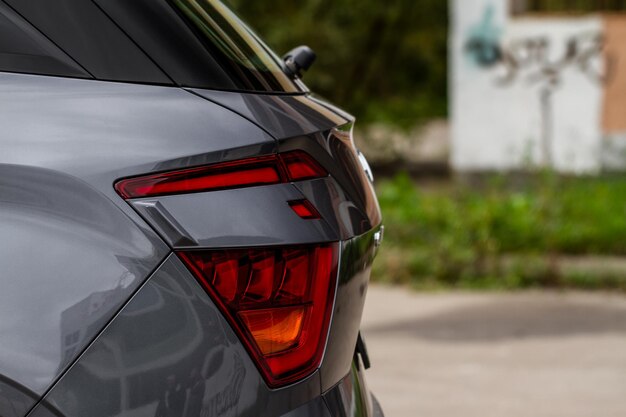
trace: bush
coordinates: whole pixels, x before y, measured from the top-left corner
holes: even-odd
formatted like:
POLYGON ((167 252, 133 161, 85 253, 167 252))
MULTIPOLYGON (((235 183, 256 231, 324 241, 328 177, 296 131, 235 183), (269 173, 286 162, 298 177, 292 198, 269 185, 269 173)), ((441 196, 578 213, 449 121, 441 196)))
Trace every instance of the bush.
POLYGON ((477 185, 450 183, 436 188, 432 187, 420 188, 406 175, 400 175, 392 180, 382 181, 377 188, 386 227, 386 240, 375 270, 376 279, 398 282, 410 282, 422 285, 489 286, 503 287, 558 286, 585 282, 580 276, 563 276, 559 263, 560 257, 574 255, 626 255, 626 178, 592 178, 564 179, 548 173, 534 177, 529 177, 521 184, 502 178, 495 178, 477 185))

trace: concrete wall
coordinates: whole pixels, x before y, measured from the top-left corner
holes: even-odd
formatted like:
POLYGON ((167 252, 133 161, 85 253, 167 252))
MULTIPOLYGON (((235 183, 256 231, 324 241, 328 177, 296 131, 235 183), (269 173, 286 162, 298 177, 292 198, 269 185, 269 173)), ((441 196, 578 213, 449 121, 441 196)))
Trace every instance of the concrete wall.
MULTIPOLYGON (((626 134, 626 93, 619 87, 626 78, 626 61, 621 72, 618 57, 626 46, 619 36, 626 21, 620 17, 609 25, 607 18, 597 15, 582 17, 511 17, 508 0, 452 0, 451 49, 451 110, 452 132, 451 160, 453 168, 459 171, 523 169, 534 166, 549 166, 562 172, 594 173, 609 165, 607 157, 615 159, 615 149, 626 149, 626 134), (612 54, 607 53, 610 38, 614 38, 612 54)), ((625 160, 620 157, 611 164, 618 168, 625 160)))

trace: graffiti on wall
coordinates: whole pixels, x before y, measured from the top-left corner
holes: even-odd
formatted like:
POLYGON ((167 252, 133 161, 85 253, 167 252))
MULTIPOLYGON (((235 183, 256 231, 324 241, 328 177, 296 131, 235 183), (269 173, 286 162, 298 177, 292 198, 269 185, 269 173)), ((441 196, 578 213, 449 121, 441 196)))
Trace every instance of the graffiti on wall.
POLYGON ((547 36, 536 36, 511 40, 505 44, 501 41, 503 31, 493 23, 493 6, 488 6, 485 10, 481 21, 472 28, 465 44, 465 51, 471 61, 479 67, 488 68, 498 68, 496 82, 505 86, 519 80, 524 73, 529 83, 544 82, 558 85, 562 79, 561 75, 564 70, 572 68, 577 70, 588 77, 590 81, 602 84, 607 82, 614 71, 615 60, 605 54, 605 36, 599 32, 585 32, 571 36, 565 40, 565 45, 554 45, 547 36), (554 56, 557 49, 561 51, 560 56, 554 56))
POLYGON ((513 40, 506 45, 479 38, 470 38, 466 45, 466 51, 478 65, 487 68, 497 67, 499 71, 495 81, 499 84, 505 86, 521 79, 524 73, 526 80, 532 84, 542 82, 557 85, 562 82, 562 73, 565 69, 572 68, 578 70, 593 82, 603 84, 607 82, 614 70, 615 61, 609 56, 604 55, 604 36, 600 33, 581 33, 567 39, 561 55, 553 58, 551 53, 553 46, 548 38, 539 36, 513 40))
POLYGON ((599 31, 584 31, 556 41, 547 36, 532 35, 503 41, 503 29, 495 24, 493 6, 487 6, 483 12, 481 20, 470 28, 464 46, 464 53, 471 63, 479 68, 492 71, 494 75, 494 84, 504 88, 519 82, 529 86, 538 86, 538 98, 541 111, 541 149, 543 165, 552 166, 552 156, 553 96, 564 83, 566 71, 577 71, 592 83, 600 88, 608 84, 616 70, 616 61, 605 51, 606 41, 604 34, 599 31))

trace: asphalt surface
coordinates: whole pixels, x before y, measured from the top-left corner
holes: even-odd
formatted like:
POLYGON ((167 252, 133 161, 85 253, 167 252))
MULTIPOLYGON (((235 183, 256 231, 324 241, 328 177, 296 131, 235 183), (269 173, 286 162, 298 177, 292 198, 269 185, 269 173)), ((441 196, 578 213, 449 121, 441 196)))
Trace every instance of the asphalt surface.
POLYGON ((468 293, 421 294, 398 288, 373 286, 369 289, 363 326, 372 364, 367 377, 368 384, 380 401, 387 417, 487 417, 491 416, 524 417, 596 417, 626 416, 626 296, 606 293, 550 293, 542 292, 474 294, 468 293))

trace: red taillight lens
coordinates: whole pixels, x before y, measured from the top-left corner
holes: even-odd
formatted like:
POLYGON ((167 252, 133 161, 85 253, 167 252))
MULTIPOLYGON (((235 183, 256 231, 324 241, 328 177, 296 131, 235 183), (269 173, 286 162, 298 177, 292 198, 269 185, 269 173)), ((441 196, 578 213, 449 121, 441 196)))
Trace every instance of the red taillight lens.
POLYGON ((326 341, 334 296, 337 267, 338 243, 306 246, 284 247, 279 248, 196 251, 178 252, 181 258, 220 308, 240 337, 257 363, 269 385, 275 387, 294 382, 308 375, 319 367, 326 341))
POLYGON ((120 180, 114 187, 124 199, 132 198, 187 193, 259 185, 274 184, 282 182, 282 175, 274 157, 270 156, 202 167, 186 169, 120 180))
POLYGON ((118 181, 115 185, 116 191, 125 199, 200 192, 263 185, 275 184, 327 176, 328 174, 316 161, 307 154, 301 151, 294 151, 289 153, 254 158, 200 167, 179 170, 124 179, 118 181))
POLYGON ((308 154, 300 151, 293 151, 293 152, 282 154, 281 158, 286 169, 290 180, 295 181, 316 178, 322 177, 327 175, 327 172, 308 154))
POLYGON ((319 213, 311 203, 308 200, 304 199, 300 200, 289 201, 288 204, 297 215, 303 219, 320 219, 321 217, 319 213))

